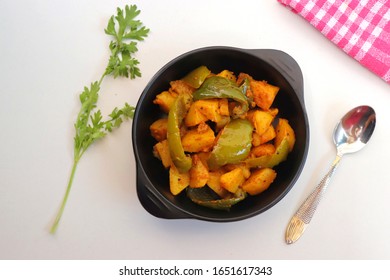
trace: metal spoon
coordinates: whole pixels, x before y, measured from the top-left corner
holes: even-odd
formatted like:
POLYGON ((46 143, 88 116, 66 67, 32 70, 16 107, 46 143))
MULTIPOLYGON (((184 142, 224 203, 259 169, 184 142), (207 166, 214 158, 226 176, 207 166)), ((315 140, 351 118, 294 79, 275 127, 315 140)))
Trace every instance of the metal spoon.
POLYGON ((289 222, 286 232, 285 240, 287 244, 291 244, 299 239, 310 222, 318 205, 326 190, 331 178, 343 155, 346 154, 356 152, 363 148, 370 138, 374 130, 376 121, 376 115, 374 109, 368 106, 359 106, 349 111, 336 126, 333 135, 333 139, 337 149, 337 155, 329 170, 311 194, 307 198, 289 222))

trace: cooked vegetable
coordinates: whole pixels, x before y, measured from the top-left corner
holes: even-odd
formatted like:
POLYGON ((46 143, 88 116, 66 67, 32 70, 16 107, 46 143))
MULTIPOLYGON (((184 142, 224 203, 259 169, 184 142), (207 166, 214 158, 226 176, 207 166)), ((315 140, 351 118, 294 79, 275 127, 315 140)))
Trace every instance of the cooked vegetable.
POLYGON ((191 129, 186 133, 182 139, 182 145, 185 152, 193 153, 202 152, 207 152, 211 150, 214 144, 215 136, 213 131, 207 124, 203 123, 196 128, 191 129))
POLYGON ((275 139, 274 141, 275 151, 273 154, 265 155, 259 157, 249 158, 246 161, 247 165, 252 168, 255 167, 269 167, 271 168, 286 160, 289 153, 292 150, 295 143, 295 134, 293 130, 286 119, 280 118, 277 126, 275 139))
POLYGON ((266 143, 252 148, 251 153, 254 157, 259 157, 267 155, 271 155, 275 153, 275 147, 273 144, 269 143, 266 143))
POLYGON ((173 96, 170 92, 166 91, 164 91, 159 94, 158 94, 153 102, 155 104, 159 105, 162 110, 166 113, 168 113, 170 109, 176 98, 176 96, 173 96))
POLYGON ((262 144, 266 143, 274 139, 276 135, 275 129, 271 124, 266 131, 262 134, 260 135, 255 131, 252 135, 253 140, 252 141, 253 146, 258 146, 262 144))
POLYGON ((158 141, 162 141, 166 139, 167 137, 167 119, 165 118, 164 118, 156 120, 150 127, 150 130, 153 137, 158 141))
POLYGON ((228 193, 229 194, 227 190, 221 186, 221 176, 225 173, 221 170, 216 170, 218 171, 213 171, 209 172, 209 177, 207 182, 207 186, 215 192, 221 198, 227 197, 228 193))
POLYGON ((228 101, 227 99, 206 99, 204 100, 198 100, 193 102, 189 109, 187 116, 185 118, 185 125, 189 127, 197 125, 204 122, 211 121, 215 123, 217 127, 222 127, 228 123, 230 119, 230 115, 228 101))
POLYGON ((233 82, 236 82, 237 80, 237 79, 233 72, 225 69, 226 70, 224 70, 217 74, 217 76, 223 77, 233 82))
POLYGON ((195 91, 195 90, 196 89, 189 85, 185 82, 181 80, 170 81, 170 87, 169 91, 173 96, 182 95, 180 94, 191 95, 195 91))
POLYGON ((243 172, 241 168, 236 168, 231 171, 224 173, 220 178, 220 185, 228 191, 232 193, 235 193, 242 184, 244 183, 245 179, 243 172))
POLYGON ((252 80, 250 83, 251 90, 253 95, 253 99, 257 106, 264 110, 269 110, 280 88, 269 84, 265 81, 257 81, 252 80))
POLYGON ((211 170, 213 170, 227 164, 238 163, 243 160, 249 155, 252 144, 252 134, 253 128, 251 124, 248 120, 242 119, 235 119, 228 123, 223 129, 218 137, 218 140, 211 153, 208 163, 211 170))
POLYGON ((211 73, 209 69, 201 66, 180 80, 170 82, 170 88, 157 95, 154 101, 164 111, 168 113, 168 120, 163 118, 156 121, 150 126, 151 135, 159 142, 154 146, 154 155, 161 160, 164 167, 170 169, 170 190, 173 195, 178 195, 185 189, 187 195, 194 203, 214 209, 229 210, 232 206, 241 201, 248 195, 257 195, 268 189, 277 176, 276 172, 273 168, 287 159, 288 154, 292 151, 295 141, 294 131, 286 119, 278 118, 279 109, 272 106, 279 88, 264 81, 258 81, 246 73, 241 73, 237 76, 232 72, 226 69, 216 74, 211 73), (167 133, 167 140, 163 137, 167 133))
POLYGON ((259 110, 253 110, 248 113, 248 118, 252 123, 255 129, 255 132, 260 136, 266 132, 269 128, 274 118, 271 114, 265 111, 259 110))
POLYGON ((207 187, 201 188, 187 188, 187 195, 193 202, 202 206, 219 210, 228 210, 234 205, 238 203, 246 198, 246 193, 242 189, 238 189, 236 193, 221 199, 221 198, 216 195, 211 189, 207 187))
POLYGON ((133 79, 142 75, 138 67, 139 61, 132 56, 137 52, 137 41, 142 41, 148 35, 149 31, 146 27, 142 26, 142 22, 134 19, 138 16, 140 12, 135 5, 129 6, 126 5, 125 10, 117 8, 117 15, 110 18, 105 33, 114 37, 109 46, 111 53, 108 64, 103 74, 98 81, 91 83, 90 87, 85 87, 80 96, 81 107, 76 120, 75 124, 74 151, 73 164, 66 191, 59 210, 50 231, 53 235, 56 231, 63 213, 72 185, 76 169, 81 158, 87 149, 96 141, 104 137, 115 128, 118 128, 124 120, 131 119, 134 113, 134 108, 126 103, 121 109, 115 108, 109 116, 109 119, 104 121, 100 110, 96 110, 101 85, 105 77, 111 75, 115 78, 119 76, 133 79))
POLYGON ((165 168, 169 168, 172 164, 172 160, 170 155, 170 151, 168 142, 166 139, 162 141, 157 143, 154 147, 155 153, 156 151, 156 156, 161 160, 163 165, 165 168))
POLYGON ((184 95, 179 95, 176 99, 171 108, 168 117, 167 136, 171 157, 173 162, 179 171, 180 172, 187 172, 191 168, 192 164, 191 157, 185 154, 181 141, 180 126, 184 117, 186 110, 184 98, 184 95))
POLYGON ((219 98, 224 98, 231 99, 239 103, 240 106, 236 106, 233 114, 233 118, 237 118, 241 116, 246 113, 249 107, 248 101, 245 95, 242 91, 237 85, 237 84, 226 78, 219 76, 212 76, 207 78, 202 85, 198 90, 194 92, 193 97, 194 100, 204 99, 219 98))
POLYGON ((199 88, 203 83, 206 78, 210 75, 211 71, 205 66, 201 66, 188 73, 182 80, 194 88, 199 88))
POLYGON ((271 184, 275 179, 277 174, 276 174, 275 170, 274 170, 270 168, 263 168, 255 171, 252 174, 248 179, 242 186, 242 189, 251 195, 257 195, 269 188, 271 184))
POLYGON ((237 168, 240 168, 242 171, 244 178, 247 179, 250 175, 251 172, 249 168, 245 163, 246 162, 241 162, 238 164, 229 164, 224 166, 223 169, 226 172, 231 171, 237 168))
POLYGON ((209 178, 209 172, 205 165, 201 160, 197 154, 196 154, 192 156, 192 160, 193 164, 190 170, 189 169, 190 181, 190 187, 195 188, 199 188, 205 186, 209 178))
POLYGON ((170 190, 173 195, 177 195, 189 186, 190 178, 190 176, 188 172, 179 172, 175 165, 171 165, 169 172, 170 190))
POLYGON ((219 112, 220 103, 218 99, 209 99, 205 100, 198 100, 193 103, 192 106, 196 108, 194 109, 198 111, 202 114, 209 120, 216 123, 220 121, 222 117, 220 113, 219 112))
POLYGON ((289 126, 288 120, 280 118, 275 130, 276 130, 275 145, 275 146, 279 146, 281 142, 286 138, 289 144, 289 151, 290 153, 293 149, 295 142, 295 135, 294 131, 290 125, 289 126))
POLYGON ((186 126, 188 127, 192 127, 198 125, 198 124, 206 122, 208 119, 202 112, 200 112, 198 108, 193 104, 197 103, 195 101, 190 107, 188 112, 186 116, 184 121, 186 126))
POLYGON ((286 160, 289 152, 289 143, 287 138, 285 138, 278 146, 273 154, 268 155, 264 155, 259 157, 250 158, 246 159, 246 163, 250 168, 263 167, 269 167, 271 168, 277 165, 286 160))

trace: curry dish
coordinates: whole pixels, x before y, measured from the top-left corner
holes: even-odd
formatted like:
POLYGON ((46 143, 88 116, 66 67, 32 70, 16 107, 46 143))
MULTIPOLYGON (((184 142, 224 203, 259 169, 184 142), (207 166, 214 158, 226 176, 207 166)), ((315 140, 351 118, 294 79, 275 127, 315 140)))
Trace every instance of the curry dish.
POLYGON ((167 115, 151 124, 150 131, 156 141, 153 152, 169 173, 169 182, 170 192, 177 196, 185 190, 189 198, 196 203, 206 207, 226 210, 246 197, 260 194, 271 186, 277 175, 273 167, 286 160, 295 143, 295 134, 287 119, 278 117, 279 109, 272 106, 280 88, 261 80, 256 80, 247 73, 234 73, 228 70, 215 74, 205 66, 199 66, 181 79, 170 82, 170 88, 158 94, 153 102, 167 115))

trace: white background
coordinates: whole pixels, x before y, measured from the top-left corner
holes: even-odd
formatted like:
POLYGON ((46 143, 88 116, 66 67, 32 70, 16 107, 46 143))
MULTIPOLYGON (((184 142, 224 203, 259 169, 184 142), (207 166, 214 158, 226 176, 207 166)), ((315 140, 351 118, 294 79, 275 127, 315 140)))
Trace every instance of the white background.
POLYGON ((0 4, 0 89, 0 259, 298 259, 390 259, 390 195, 388 159, 389 154, 390 86, 340 50, 304 20, 281 5, 276 0, 208 1, 104 1, 90 0, 50 1, 46 0, 22 1, 3 0, 0 4), (132 148, 130 121, 103 140, 90 147, 80 162, 66 209, 56 235, 49 234, 49 229, 63 196, 72 164, 74 131, 73 124, 79 109, 78 96, 85 86, 101 77, 109 57, 109 37, 103 33, 109 17, 116 13, 116 8, 135 3, 141 11, 140 18, 151 31, 149 37, 139 45, 138 57, 143 78, 132 80, 107 78, 103 83, 99 105, 105 115, 126 102, 135 105, 143 89, 154 74, 170 60, 183 53, 199 47, 220 45, 254 49, 267 48, 283 50, 295 58, 303 70, 305 99, 310 125, 310 146, 305 168, 295 186, 281 202, 261 215, 239 222, 221 224, 192 220, 166 220, 155 218, 143 209, 138 200, 135 187, 135 161, 132 148), (347 110, 362 104, 372 105, 377 113, 377 126, 371 141, 361 152, 344 157, 318 210, 305 234, 296 244, 286 245, 284 241, 285 228, 290 218, 327 170, 335 155, 331 134, 337 121, 347 110))

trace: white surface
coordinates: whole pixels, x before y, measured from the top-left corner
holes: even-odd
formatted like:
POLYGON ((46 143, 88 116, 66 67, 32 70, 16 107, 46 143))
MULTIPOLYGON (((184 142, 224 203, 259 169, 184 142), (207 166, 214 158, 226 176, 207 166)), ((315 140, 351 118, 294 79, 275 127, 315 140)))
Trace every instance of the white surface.
POLYGON ((388 160, 390 86, 342 52, 305 21, 274 0, 234 1, 95 1, 15 1, 5 0, 0 3, 1 26, 0 31, 0 86, 0 259, 390 259, 390 253, 390 202, 388 160), (126 102, 135 105, 143 89, 155 72, 176 56, 199 47, 221 45, 249 48, 269 48, 283 50, 295 58, 303 71, 305 86, 305 100, 311 128, 310 147, 306 165, 296 185, 281 202, 265 213, 241 222, 221 224, 190 220, 169 220, 157 219, 146 212, 139 203, 135 188, 135 163, 131 139, 131 122, 126 123, 119 129, 89 149, 80 162, 66 209, 56 236, 50 235, 48 230, 64 193, 72 162, 73 124, 79 108, 78 96, 85 85, 100 78, 108 59, 109 38, 103 31, 110 16, 119 8, 134 2, 141 11, 140 18, 151 30, 150 35, 139 47, 138 57, 143 77, 135 80, 107 79, 103 84, 99 105, 105 114, 126 102), (304 236, 294 245, 284 244, 284 233, 288 220, 325 173, 334 157, 335 150, 331 138, 334 125, 347 110, 362 104, 372 105, 377 113, 377 126, 369 145, 359 153, 345 156, 331 183, 329 190, 304 236))

